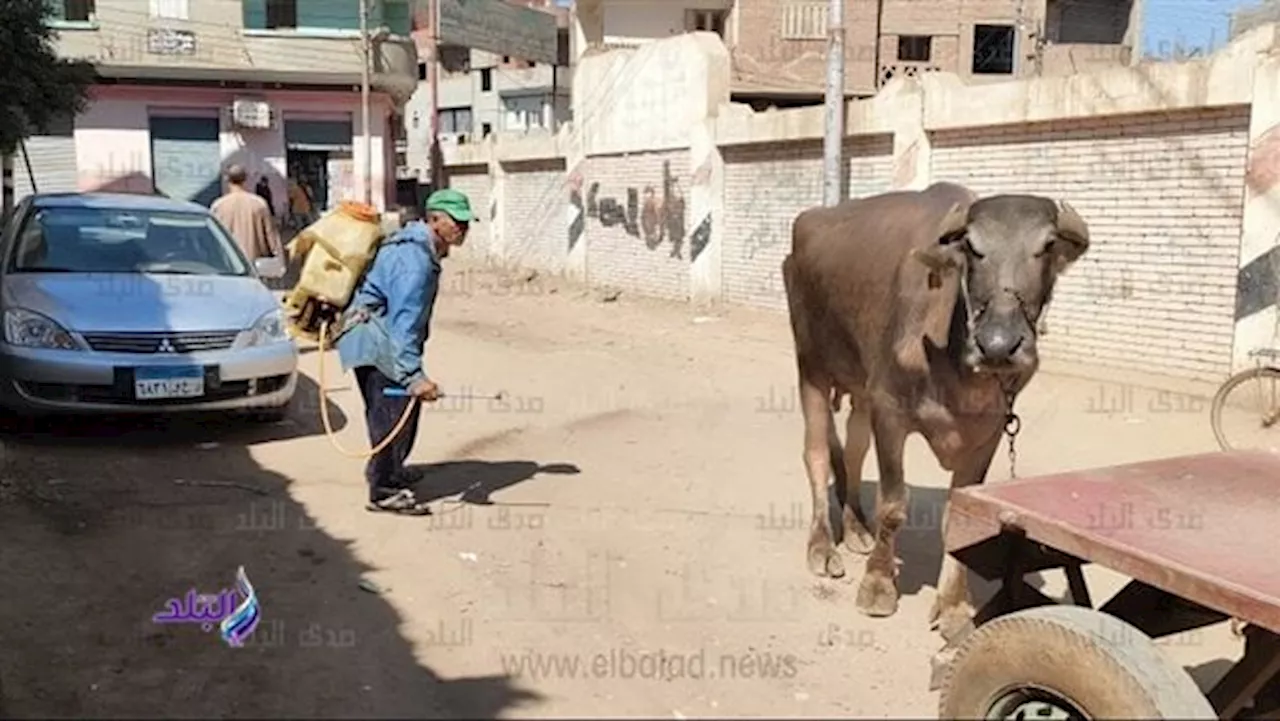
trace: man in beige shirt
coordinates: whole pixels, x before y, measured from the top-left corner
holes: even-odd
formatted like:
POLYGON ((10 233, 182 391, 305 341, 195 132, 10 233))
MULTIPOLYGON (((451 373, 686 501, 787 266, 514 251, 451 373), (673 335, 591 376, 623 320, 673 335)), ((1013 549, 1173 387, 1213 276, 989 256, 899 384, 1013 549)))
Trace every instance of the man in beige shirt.
POLYGON ((247 173, 241 165, 231 165, 225 174, 231 190, 211 204, 211 213, 232 235, 250 262, 269 256, 284 259, 283 245, 270 208, 262 197, 246 189, 247 173))

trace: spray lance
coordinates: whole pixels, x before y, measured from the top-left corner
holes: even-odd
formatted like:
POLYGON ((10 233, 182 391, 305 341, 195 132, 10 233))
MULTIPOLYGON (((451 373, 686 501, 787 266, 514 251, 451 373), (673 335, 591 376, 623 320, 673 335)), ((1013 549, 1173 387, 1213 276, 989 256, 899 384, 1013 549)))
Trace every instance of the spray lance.
MULTIPOLYGON (((505 399, 506 395, 502 390, 494 394, 485 395, 469 394, 450 394, 440 393, 438 397, 461 400, 474 400, 501 401, 505 399)), ((401 388, 387 388, 383 390, 384 397, 407 397, 410 395, 407 389, 401 388)))

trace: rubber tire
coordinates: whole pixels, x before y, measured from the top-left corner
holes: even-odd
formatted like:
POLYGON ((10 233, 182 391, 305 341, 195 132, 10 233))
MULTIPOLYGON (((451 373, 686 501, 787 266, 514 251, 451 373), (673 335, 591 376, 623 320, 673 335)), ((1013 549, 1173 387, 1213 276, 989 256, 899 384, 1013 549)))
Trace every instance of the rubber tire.
POLYGON ((1143 633, 1124 621, 1092 609, 1066 605, 1037 607, 998 617, 979 627, 961 644, 944 675, 939 704, 939 719, 985 719, 1000 698, 1018 686, 1036 686, 1051 690, 1073 703, 1090 718, 1161 719, 1217 719, 1216 713, 1191 677, 1171 660, 1143 633))
POLYGON ((1225 451, 1238 450, 1245 450, 1232 447, 1227 440, 1221 424, 1221 416, 1229 395, 1239 386, 1246 382, 1269 376, 1280 380, 1280 369, 1264 366, 1243 371, 1231 377, 1218 389, 1211 404, 1210 417, 1212 429, 1220 448, 1225 451))

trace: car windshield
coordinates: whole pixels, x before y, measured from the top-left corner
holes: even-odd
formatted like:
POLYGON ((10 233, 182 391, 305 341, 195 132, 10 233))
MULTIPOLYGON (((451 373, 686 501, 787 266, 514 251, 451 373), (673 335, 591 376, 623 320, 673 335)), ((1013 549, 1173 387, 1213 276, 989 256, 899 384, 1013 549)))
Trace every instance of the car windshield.
POLYGON ((18 272, 131 273, 242 276, 250 274, 247 262, 222 228, 207 214, 194 212, 129 210, 71 207, 40 208, 26 223, 17 241, 10 263, 11 270, 18 272))

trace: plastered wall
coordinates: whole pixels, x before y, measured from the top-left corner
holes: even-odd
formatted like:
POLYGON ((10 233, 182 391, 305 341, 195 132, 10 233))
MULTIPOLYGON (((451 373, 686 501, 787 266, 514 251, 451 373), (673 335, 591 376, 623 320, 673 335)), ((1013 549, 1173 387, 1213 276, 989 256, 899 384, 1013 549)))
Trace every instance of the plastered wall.
MULTIPOLYGON (((1249 349, 1278 344, 1276 307, 1280 220, 1280 61, 1276 25, 1257 28, 1211 58, 976 86, 944 72, 890 83, 877 97, 847 104, 845 194, 856 198, 895 189, 919 189, 941 180, 964 183, 980 193, 1031 193, 1069 200, 1091 225, 1092 250, 1063 277, 1046 321, 1045 351, 1054 357, 1215 381, 1248 363, 1249 349)), ((455 183, 494 210, 483 253, 492 262, 567 274, 597 285, 699 303, 729 302, 785 311, 779 267, 790 245, 790 224, 799 211, 821 203, 822 108, 759 112, 728 102, 728 56, 716 36, 699 33, 583 58, 575 79, 575 121, 553 138, 493 138, 445 157, 455 183)))

